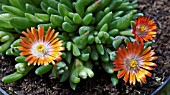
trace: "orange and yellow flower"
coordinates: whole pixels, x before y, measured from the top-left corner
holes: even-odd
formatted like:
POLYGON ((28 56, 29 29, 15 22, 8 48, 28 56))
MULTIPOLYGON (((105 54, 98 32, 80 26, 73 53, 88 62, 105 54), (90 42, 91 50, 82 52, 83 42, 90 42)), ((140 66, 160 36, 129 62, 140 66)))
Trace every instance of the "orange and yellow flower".
POLYGON ((45 35, 43 26, 42 26, 38 28, 38 32, 35 31, 37 30, 33 27, 31 28, 31 32, 28 28, 26 33, 24 30, 23 32, 21 33, 27 37, 19 37, 23 40, 19 43, 22 45, 17 48, 21 51, 20 55, 23 56, 27 56, 26 60, 28 61, 28 65, 32 64, 35 65, 49 65, 47 64, 52 63, 54 65, 59 61, 60 61, 63 59, 61 58, 62 52, 60 52, 64 50, 64 46, 63 48, 62 45, 63 40, 61 40, 58 38, 56 38, 59 33, 60 32, 56 32, 55 34, 55 30, 50 28, 49 27, 45 35))
POLYGON ((157 27, 153 19, 152 21, 151 19, 147 17, 142 16, 136 19, 135 20, 135 26, 133 28, 133 32, 131 33, 133 33, 135 38, 140 42, 147 41, 149 41, 153 39, 153 37, 156 37, 156 31, 157 27))
POLYGON ((156 53, 152 50, 151 51, 151 47, 149 47, 144 50, 143 51, 144 45, 143 43, 137 43, 136 41, 134 42, 129 42, 125 45, 128 47, 121 48, 120 47, 116 53, 117 56, 113 63, 114 65, 114 71, 120 71, 117 75, 118 79, 119 78, 125 77, 122 79, 127 83, 129 80, 130 85, 135 85, 136 83, 136 79, 141 84, 146 82, 146 76, 152 77, 151 76, 153 75, 147 70, 154 70, 153 66, 158 66, 154 63, 150 61, 152 61, 158 58, 156 56, 152 56, 156 53))

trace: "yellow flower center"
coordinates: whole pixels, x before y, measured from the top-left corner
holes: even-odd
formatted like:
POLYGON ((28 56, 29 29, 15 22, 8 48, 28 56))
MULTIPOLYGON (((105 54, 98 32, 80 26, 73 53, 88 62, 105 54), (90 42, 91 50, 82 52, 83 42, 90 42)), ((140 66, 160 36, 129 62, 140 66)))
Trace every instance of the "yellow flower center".
POLYGON ((132 68, 136 68, 138 63, 135 59, 132 60, 131 58, 130 63, 130 67, 132 68))
POLYGON ((139 31, 143 33, 144 32, 147 30, 147 27, 143 25, 139 27, 139 31))
POLYGON ((44 44, 38 44, 36 48, 39 52, 43 52, 45 49, 45 48, 44 44))

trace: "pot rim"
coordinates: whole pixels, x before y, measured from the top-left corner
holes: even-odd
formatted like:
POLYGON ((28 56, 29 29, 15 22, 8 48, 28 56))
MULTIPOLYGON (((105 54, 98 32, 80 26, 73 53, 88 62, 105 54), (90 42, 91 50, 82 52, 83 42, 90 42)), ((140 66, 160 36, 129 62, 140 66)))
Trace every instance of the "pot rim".
POLYGON ((0 95, 2 94, 3 95, 10 95, 8 94, 0 87, 0 95))
POLYGON ((170 83, 170 75, 163 83, 162 85, 158 87, 155 91, 151 93, 151 95, 155 95, 164 87, 168 84, 169 81, 170 83))

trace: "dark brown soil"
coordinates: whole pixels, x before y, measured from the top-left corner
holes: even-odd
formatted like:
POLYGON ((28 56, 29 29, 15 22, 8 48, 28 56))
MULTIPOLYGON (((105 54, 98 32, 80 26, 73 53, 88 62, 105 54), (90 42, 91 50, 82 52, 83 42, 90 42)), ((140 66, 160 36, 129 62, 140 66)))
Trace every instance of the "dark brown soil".
MULTIPOLYGON (((78 85, 76 90, 74 91, 70 88, 69 83, 68 81, 64 83, 60 83, 57 79, 49 79, 48 75, 44 75, 43 77, 39 77, 34 74, 34 71, 30 72, 27 76, 20 80, 14 83, 6 84, 0 82, 0 87, 1 87, 8 93, 14 95, 36 95, 34 94, 43 95, 145 95, 143 94, 148 95, 150 94, 165 81, 170 74, 170 42, 170 1, 168 0, 139 0, 139 5, 138 10, 141 12, 155 20, 157 24, 159 29, 158 30, 157 36, 154 43, 153 42, 152 47, 155 51, 158 58, 155 62, 156 62, 158 66, 156 68, 153 72, 152 71, 153 75, 151 78, 147 78, 147 83, 142 86, 138 85, 134 86, 130 86, 129 84, 125 84, 121 78, 117 86, 113 86, 110 80, 110 76, 105 72, 99 68, 94 69, 96 70, 93 71, 98 73, 91 79, 83 80, 78 85)), ((4 76, 13 72, 14 72, 14 58, 11 56, 0 56, 0 79, 4 76)))

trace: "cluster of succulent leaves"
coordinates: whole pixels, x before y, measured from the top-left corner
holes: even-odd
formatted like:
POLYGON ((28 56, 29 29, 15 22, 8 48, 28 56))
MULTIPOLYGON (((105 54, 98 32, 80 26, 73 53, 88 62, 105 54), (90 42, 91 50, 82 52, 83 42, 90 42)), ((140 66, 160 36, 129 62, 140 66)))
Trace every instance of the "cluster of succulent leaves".
MULTIPOLYGON (((1 0, 0 7, 1 5, 0 14, 0 53, 8 55, 13 55, 17 57, 15 59, 17 63, 15 66, 16 72, 3 78, 2 81, 7 83, 16 81, 26 75, 31 69, 36 68, 35 73, 40 76, 48 72, 52 72, 52 77, 56 78, 57 76, 60 80, 61 83, 69 79, 70 85, 74 90, 81 79, 92 78, 98 72, 93 72, 93 68, 101 67, 109 74, 114 85, 116 85, 118 81, 114 73, 113 68, 113 61, 117 55, 115 53, 119 47, 123 47, 125 43, 131 41, 135 41, 134 36, 132 33, 132 28, 134 24, 133 19, 143 15, 142 13, 137 13, 136 6, 137 8, 137 0, 74 0, 1 0), (44 26, 46 31, 50 27, 54 28, 59 33, 58 37, 62 40, 64 40, 63 45, 65 48, 62 57, 63 60, 56 65, 56 68, 52 65, 44 66, 28 66, 24 56, 20 56, 20 52, 17 48, 21 39, 18 37, 22 35, 21 32, 26 30, 27 28, 36 27, 40 26, 44 26)), ((146 46, 149 44, 145 42, 146 46)))

